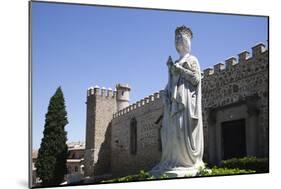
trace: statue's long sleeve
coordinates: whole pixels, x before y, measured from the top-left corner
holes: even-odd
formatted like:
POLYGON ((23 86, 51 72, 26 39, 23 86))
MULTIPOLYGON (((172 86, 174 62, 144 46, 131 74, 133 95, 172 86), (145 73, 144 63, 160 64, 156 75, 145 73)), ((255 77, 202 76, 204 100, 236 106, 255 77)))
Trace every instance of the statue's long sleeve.
POLYGON ((192 85, 197 86, 200 80, 200 70, 199 68, 196 60, 192 60, 190 64, 191 66, 191 68, 189 68, 188 69, 187 64, 180 65, 179 68, 180 72, 186 80, 188 80, 192 85))
POLYGON ((161 133, 162 153, 161 160, 151 171, 152 175, 158 176, 164 173, 173 176, 178 176, 195 175, 200 171, 200 167, 204 169, 203 154, 204 147, 203 142, 203 128, 201 104, 201 75, 199 62, 196 57, 190 54, 190 48, 192 35, 191 30, 183 26, 176 29, 176 48, 180 55, 180 59, 173 63, 170 57, 167 63, 169 71, 168 83, 162 96, 163 98, 163 115, 161 133))

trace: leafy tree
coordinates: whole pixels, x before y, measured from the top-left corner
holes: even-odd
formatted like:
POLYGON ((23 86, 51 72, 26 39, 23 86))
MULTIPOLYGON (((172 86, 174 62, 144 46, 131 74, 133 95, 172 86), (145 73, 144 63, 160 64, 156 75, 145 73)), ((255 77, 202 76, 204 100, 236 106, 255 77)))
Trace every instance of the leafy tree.
POLYGON ((67 113, 65 109, 65 103, 63 93, 60 86, 58 87, 55 93, 51 98, 49 103, 47 115, 46 113, 45 118, 45 122, 43 136, 38 154, 38 157, 35 165, 37 169, 37 174, 42 181, 42 185, 52 186, 57 185, 63 182, 65 173, 67 172, 66 161, 68 153, 68 148, 66 143, 67 139, 67 134, 64 127, 68 124, 67 113))

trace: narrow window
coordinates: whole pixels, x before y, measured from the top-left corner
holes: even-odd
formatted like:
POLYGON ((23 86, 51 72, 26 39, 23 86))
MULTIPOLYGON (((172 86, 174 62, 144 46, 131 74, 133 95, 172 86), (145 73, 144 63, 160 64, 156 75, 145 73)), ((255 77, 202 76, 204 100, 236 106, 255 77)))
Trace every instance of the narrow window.
POLYGON ((161 137, 161 132, 162 124, 159 129, 158 127, 158 149, 161 153, 162 152, 162 148, 161 137))
POLYGON ((75 159, 75 155, 76 156, 74 152, 73 151, 72 158, 73 159, 75 159))
POLYGON ((78 172, 78 168, 79 167, 75 166, 75 172, 78 172))
POLYGON ((136 154, 137 150, 137 122, 135 118, 133 118, 132 120, 131 118, 130 127, 130 153, 132 154, 136 154))

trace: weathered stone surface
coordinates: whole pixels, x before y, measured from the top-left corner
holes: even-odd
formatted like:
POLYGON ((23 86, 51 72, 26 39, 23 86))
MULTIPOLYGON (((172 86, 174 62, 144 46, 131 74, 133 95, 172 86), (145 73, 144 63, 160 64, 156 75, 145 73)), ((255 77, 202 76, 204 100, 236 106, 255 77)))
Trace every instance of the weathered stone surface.
MULTIPOLYGON (((233 64, 228 70, 222 64, 213 69, 205 70, 202 82, 202 99, 204 134, 204 161, 208 163, 218 163, 222 153, 220 147, 221 143, 220 122, 243 118, 246 119, 246 138, 247 154, 262 157, 268 157, 269 146, 268 141, 269 133, 268 116, 268 96, 269 90, 268 82, 269 78, 268 71, 268 50, 262 45, 257 45, 253 50, 252 57, 247 53, 241 53, 238 62, 233 63, 234 59, 231 60, 233 64)), ((116 103, 116 96, 111 98, 103 96, 95 96, 96 92, 101 92, 93 88, 88 90, 87 105, 86 151, 85 154, 85 175, 88 169, 88 175, 94 176, 94 167, 97 166, 95 174, 102 174, 110 172, 115 176, 118 176, 136 173, 140 170, 150 170, 160 160, 161 154, 161 144, 159 140, 159 131, 161 124, 161 116, 163 112, 163 106, 160 98, 160 94, 156 93, 133 104, 117 112, 116 103), (132 118, 137 119, 137 150, 136 154, 130 154, 130 123, 132 118), (95 164, 100 160, 101 164, 95 164), (98 153, 101 151, 105 153, 98 153)))
MULTIPOLYGON (((268 81, 269 77, 268 72, 268 51, 264 49, 264 45, 260 44, 253 48, 253 56, 250 58, 247 52, 240 53, 239 62, 230 68, 210 75, 205 75, 202 82, 202 95, 203 117, 203 124, 205 128, 205 156, 208 160, 208 162, 217 163, 221 158, 220 152, 222 153, 220 148, 221 144, 220 124, 223 120, 228 121, 234 120, 236 116, 242 119, 246 119, 246 135, 247 155, 253 155, 261 157, 268 157, 268 108, 268 81), (251 107, 249 104, 249 99, 254 96, 258 97, 254 103, 255 107, 258 111, 253 120, 251 112, 251 107), (232 112, 233 119, 226 119, 223 117, 218 118, 219 114, 218 111, 228 112, 232 112), (238 116, 243 110, 244 105, 246 108, 242 115, 238 116), (210 118, 210 113, 213 113, 213 118, 210 118), (255 138, 255 141, 251 141, 250 138, 255 138), (210 112, 210 110, 215 110, 217 111, 210 112), (236 113, 233 108, 236 108, 236 113), (232 105, 232 108, 228 107, 232 105), (215 122, 213 124, 211 120, 215 122)), ((234 59, 228 61, 232 66, 234 59)))
POLYGON ((115 118, 112 120, 112 124, 111 157, 111 168, 113 176, 119 176, 136 173, 140 170, 149 170, 160 160, 161 154, 160 134, 159 130, 161 126, 161 121, 157 123, 157 121, 162 114, 163 108, 159 95, 154 95, 153 100, 149 100, 153 98, 146 98, 147 101, 142 106, 130 111, 125 113, 125 114, 115 118), (137 150, 136 154, 130 154, 130 123, 133 118, 135 118, 137 122, 137 150))
POLYGON ((86 105, 87 103, 86 138, 85 163, 85 176, 90 176, 99 175, 110 172, 110 159, 111 150, 110 146, 111 136, 111 126, 110 124, 113 117, 113 113, 116 112, 116 96, 111 93, 111 90, 102 89, 102 92, 100 93, 98 88, 94 88, 94 92, 88 92, 87 100, 86 105))

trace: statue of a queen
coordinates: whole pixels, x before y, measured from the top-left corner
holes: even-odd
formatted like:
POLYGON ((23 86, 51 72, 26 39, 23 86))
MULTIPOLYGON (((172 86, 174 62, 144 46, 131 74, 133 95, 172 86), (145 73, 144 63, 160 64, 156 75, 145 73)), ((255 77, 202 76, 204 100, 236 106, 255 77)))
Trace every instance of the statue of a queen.
POLYGON ((176 49, 180 56, 178 60, 173 62, 170 56, 168 59, 167 64, 169 75, 167 86, 161 95, 164 103, 164 113, 162 123, 161 135, 162 149, 162 155, 160 163, 153 168, 150 173, 153 175, 160 175, 164 174, 173 177, 193 176, 197 174, 200 167, 204 168, 203 157, 203 129, 201 103, 201 73, 199 63, 196 57, 191 54, 191 40, 193 36, 191 29, 184 26, 180 26, 175 31, 175 43, 176 49))

